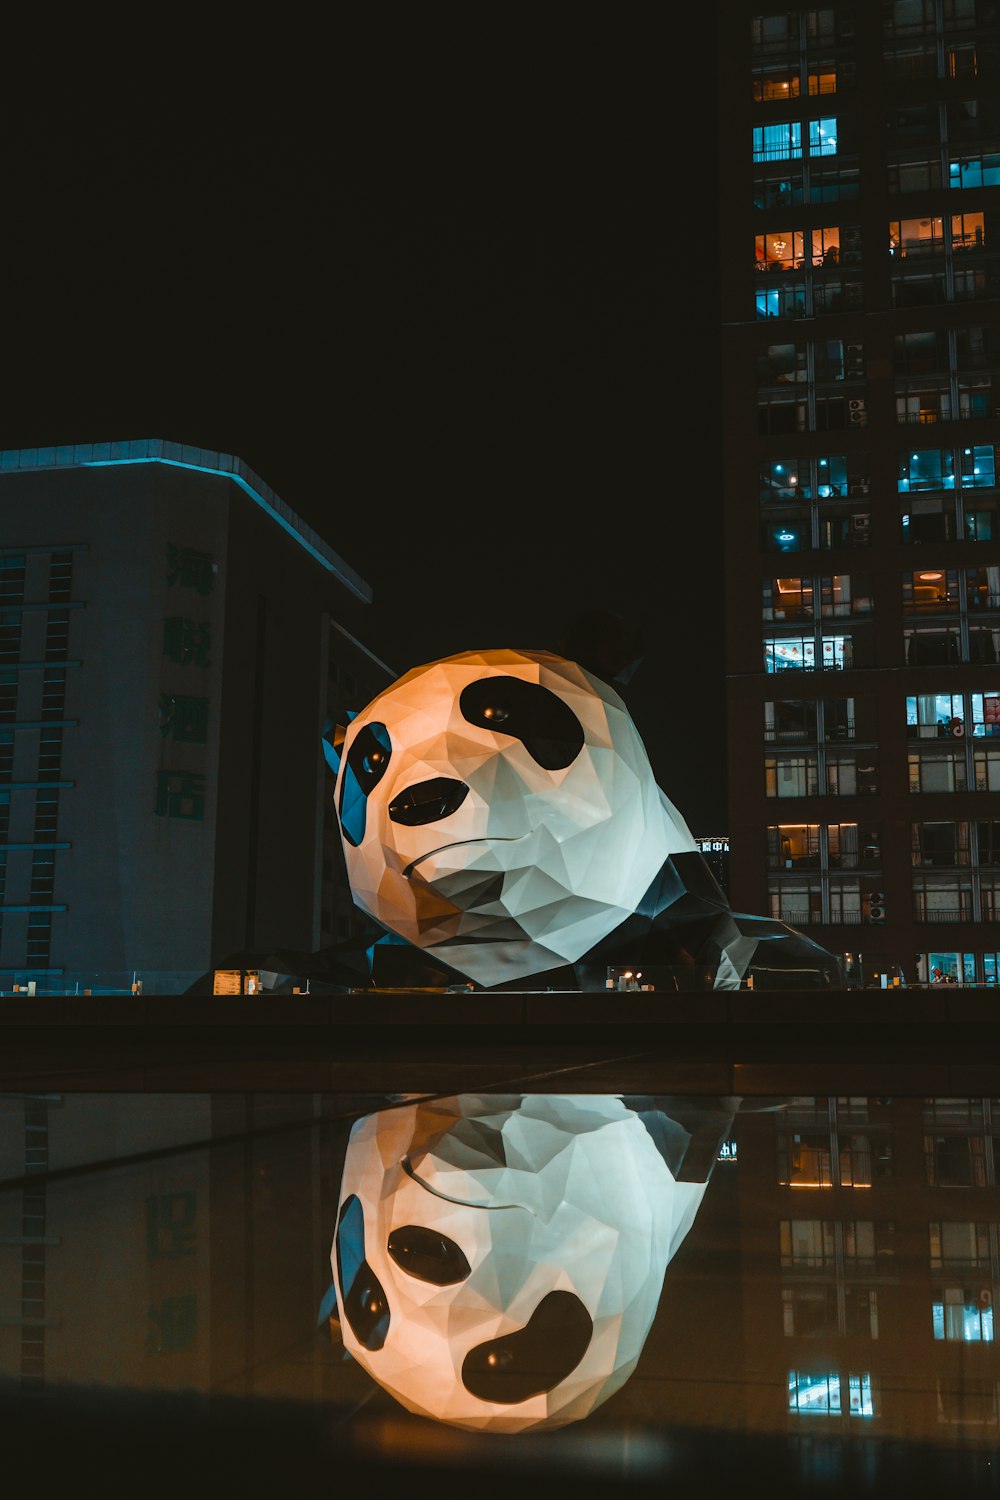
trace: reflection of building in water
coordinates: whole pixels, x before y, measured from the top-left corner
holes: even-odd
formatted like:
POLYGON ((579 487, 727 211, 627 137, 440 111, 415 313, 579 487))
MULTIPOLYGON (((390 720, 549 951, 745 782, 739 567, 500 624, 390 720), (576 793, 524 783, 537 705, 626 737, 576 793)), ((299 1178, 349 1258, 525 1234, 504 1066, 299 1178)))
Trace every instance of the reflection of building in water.
MULTIPOLYGON (((606 1402, 590 1399, 584 1424, 624 1432, 692 1429, 899 1439, 948 1446, 998 1446, 1000 1377, 994 1309, 1000 1289, 1000 1098, 803 1098, 731 1118, 721 1101, 627 1098, 633 1121, 641 1116, 663 1182, 671 1152, 698 1216, 673 1216, 671 1257, 658 1303, 639 1300, 623 1357, 639 1361, 606 1402)), ((345 1414, 373 1395, 370 1373, 343 1355, 344 1331, 330 1324, 330 1241, 353 1184, 342 1172, 351 1120, 373 1102, 332 1095, 0 1096, 0 1312, 0 1376, 30 1390, 74 1384, 167 1391, 190 1390, 323 1402, 345 1414)), ((495 1272, 493 1303, 505 1299, 518 1329, 551 1291, 594 1290, 601 1274, 587 1263, 602 1239, 567 1242, 562 1264, 549 1252, 559 1240, 560 1214, 586 1194, 607 1215, 602 1181, 568 1184, 554 1216, 525 1244, 462 1240, 464 1219, 493 1212, 435 1198, 443 1218, 425 1219, 410 1207, 428 1195, 410 1177, 411 1199, 397 1195, 383 1245, 365 1227, 367 1265, 377 1267, 391 1305, 404 1274, 393 1258, 390 1233, 410 1229, 394 1246, 404 1260, 429 1251, 413 1228, 442 1230, 474 1266, 495 1272)), ((487 1305, 479 1334, 462 1321, 462 1285, 410 1277, 410 1298, 457 1312, 452 1331, 470 1347, 507 1337, 503 1311, 487 1305)), ((426 1169, 486 1185, 496 1140, 485 1129, 428 1151, 426 1169)), ((630 1277, 656 1271, 651 1246, 636 1232, 619 1248, 630 1277)), ((383 1389, 368 1410, 403 1412, 383 1389)), ((382 1350, 399 1355, 399 1323, 382 1350)), ((479 1101, 499 1113, 515 1098, 479 1101)), ((424 1407, 442 1394, 430 1384, 424 1407)), ((609 1118, 606 1097, 591 1102, 609 1118)))
POLYGON ((754 1270, 754 1295, 743 1300, 744 1378, 759 1387, 768 1425, 819 1434, 833 1429, 950 1443, 980 1438, 997 1443, 999 1366, 994 1343, 994 1307, 1000 1287, 1000 1211, 995 1150, 1000 1141, 1000 1099, 800 1098, 778 1113, 739 1118, 739 1214, 744 1273, 754 1270))
POLYGON ((25 1391, 69 1384, 147 1390, 192 1390, 311 1399, 321 1388, 335 1393, 342 1367, 330 1361, 330 1341, 316 1335, 317 1311, 327 1282, 322 1247, 328 1243, 339 1181, 327 1176, 328 1138, 341 1128, 327 1119, 320 1096, 128 1095, 0 1096, 0 1180, 8 1184, 0 1193, 0 1379, 18 1381, 25 1391))
POLYGON ((204 1387, 210 1371, 210 1202, 208 1153, 173 1154, 145 1162, 141 1168, 116 1168, 49 1180, 48 1175, 95 1163, 209 1137, 212 1111, 207 1096, 175 1096, 163 1116, 152 1110, 149 1096, 0 1096, 0 1179, 18 1182, 0 1192, 0 1376, 33 1391, 53 1382, 154 1388, 204 1387))

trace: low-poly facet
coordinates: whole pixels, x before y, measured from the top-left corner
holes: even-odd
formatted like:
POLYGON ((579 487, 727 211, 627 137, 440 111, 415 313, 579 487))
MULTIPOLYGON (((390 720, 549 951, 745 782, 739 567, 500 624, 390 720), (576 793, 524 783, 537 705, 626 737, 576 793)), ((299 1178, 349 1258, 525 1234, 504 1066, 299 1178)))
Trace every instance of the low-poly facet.
POLYGON ((802 984, 835 983, 837 961, 811 940, 780 922, 733 913, 679 811, 656 784, 644 745, 618 692, 571 661, 543 652, 504 649, 460 654, 410 670, 353 718, 341 745, 324 745, 337 774, 336 792, 348 876, 355 901, 377 924, 441 966, 486 989, 557 970, 575 971, 578 988, 602 981, 601 965, 660 964, 707 973, 715 989, 735 989, 748 973, 796 975, 802 984))
POLYGON ((618 1096, 537 1096, 463 1096, 380 1111, 357 1122, 351 1134, 342 1180, 340 1207, 358 1201, 364 1212, 364 1262, 380 1288, 389 1317, 383 1343, 374 1350, 361 1343, 346 1312, 335 1244, 331 1257, 344 1346, 378 1383, 412 1412, 466 1428, 510 1433, 562 1425, 585 1416, 621 1386, 636 1366, 656 1311, 666 1267, 692 1223, 706 1188, 709 1167, 689 1181, 675 1175, 642 1117, 618 1096), (469 1274, 444 1286, 411 1274, 388 1246, 415 1240, 414 1230, 452 1242, 451 1265, 465 1265, 469 1274), (564 1318, 547 1342, 521 1356, 517 1337, 550 1314, 564 1318))

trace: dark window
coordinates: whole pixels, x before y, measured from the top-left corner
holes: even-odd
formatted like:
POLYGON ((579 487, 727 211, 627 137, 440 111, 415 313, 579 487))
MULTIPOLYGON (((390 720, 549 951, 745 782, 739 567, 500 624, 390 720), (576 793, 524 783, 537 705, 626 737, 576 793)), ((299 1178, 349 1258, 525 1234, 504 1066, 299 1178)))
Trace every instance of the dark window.
POLYGON ((69 619, 69 610, 50 610, 47 623, 45 647, 45 661, 64 660, 68 653, 69 619))
POLYGON ((49 602, 63 602, 71 599, 73 556, 71 552, 52 553, 50 560, 49 581, 49 602))

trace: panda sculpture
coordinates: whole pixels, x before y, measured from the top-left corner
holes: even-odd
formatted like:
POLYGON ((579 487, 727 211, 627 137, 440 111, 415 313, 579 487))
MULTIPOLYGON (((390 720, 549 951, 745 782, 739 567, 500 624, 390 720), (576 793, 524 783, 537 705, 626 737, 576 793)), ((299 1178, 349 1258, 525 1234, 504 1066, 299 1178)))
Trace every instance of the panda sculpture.
POLYGON ((810 939, 778 921, 733 913, 678 810, 656 784, 644 745, 623 701, 613 688, 570 660, 542 651, 499 649, 458 654, 412 669, 382 692, 344 728, 329 728, 323 739, 327 761, 336 778, 335 795, 347 872, 355 902, 373 922, 361 968, 368 984, 465 984, 466 988, 533 987, 563 989, 603 989, 609 966, 663 966, 677 987, 736 989, 746 974, 787 976, 792 984, 829 986, 837 981, 838 961, 810 939))
POLYGON ((385 1108, 356 1122, 347 1145, 331 1264, 337 1326, 345 1349, 379 1385, 413 1413, 469 1429, 505 1433, 556 1427, 584 1418, 625 1383, 637 1365, 660 1301, 666 1267, 690 1229, 741 1100, 631 1099, 622 1096, 468 1095, 385 1108))

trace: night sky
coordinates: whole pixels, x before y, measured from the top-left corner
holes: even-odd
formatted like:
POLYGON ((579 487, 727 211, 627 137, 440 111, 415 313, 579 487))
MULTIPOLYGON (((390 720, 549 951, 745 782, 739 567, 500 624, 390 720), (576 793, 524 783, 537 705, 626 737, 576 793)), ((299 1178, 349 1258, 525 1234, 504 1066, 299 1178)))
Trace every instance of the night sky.
MULTIPOLYGON (((499 644, 588 652, 641 650, 642 663, 624 689, 663 786, 698 833, 724 823, 720 590, 705 579, 720 564, 714 251, 717 238, 715 99, 710 87, 695 113, 669 85, 653 16, 591 23, 565 10, 566 24, 501 36, 426 32, 341 39, 332 51, 287 61, 262 39, 252 59, 188 47, 172 67, 116 71, 69 90, 22 80, 6 98, 2 154, 7 278, 0 447, 152 436, 237 453, 374 586, 368 643, 398 671, 443 654, 499 644), (617 617, 616 639, 579 623, 594 609, 617 617)), ((694 21, 681 21, 673 59, 695 40, 694 21)), ((711 14, 698 17, 698 50, 704 55, 711 14)))

